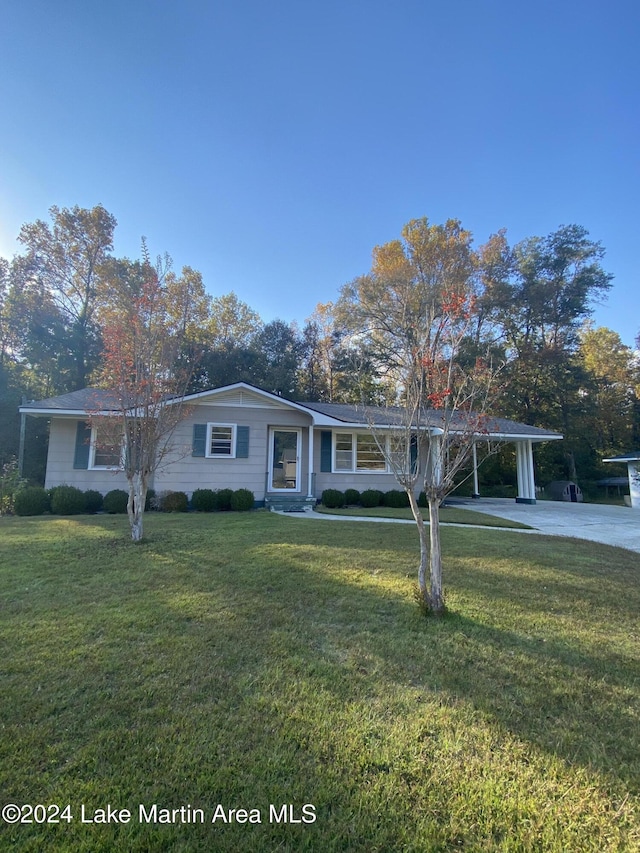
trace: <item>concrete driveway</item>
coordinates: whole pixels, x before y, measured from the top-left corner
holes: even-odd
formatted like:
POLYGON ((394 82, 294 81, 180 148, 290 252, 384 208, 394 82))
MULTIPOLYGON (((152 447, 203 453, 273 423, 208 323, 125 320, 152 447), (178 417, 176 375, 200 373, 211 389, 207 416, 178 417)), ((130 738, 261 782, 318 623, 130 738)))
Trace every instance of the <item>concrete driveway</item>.
POLYGON ((574 537, 626 548, 640 553, 640 510, 623 507, 595 504, 542 501, 534 505, 518 504, 508 499, 482 498, 478 500, 451 500, 452 505, 461 506, 498 517, 520 522, 529 525, 544 534, 574 537))

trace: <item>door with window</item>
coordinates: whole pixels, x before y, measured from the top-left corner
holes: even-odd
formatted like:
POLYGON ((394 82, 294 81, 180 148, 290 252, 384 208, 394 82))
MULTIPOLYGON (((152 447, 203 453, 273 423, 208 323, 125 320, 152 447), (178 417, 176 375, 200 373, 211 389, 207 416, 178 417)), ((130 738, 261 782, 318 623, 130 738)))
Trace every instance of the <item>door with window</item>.
POLYGON ((300 429, 270 428, 269 476, 269 491, 300 491, 300 455, 301 433, 300 429))

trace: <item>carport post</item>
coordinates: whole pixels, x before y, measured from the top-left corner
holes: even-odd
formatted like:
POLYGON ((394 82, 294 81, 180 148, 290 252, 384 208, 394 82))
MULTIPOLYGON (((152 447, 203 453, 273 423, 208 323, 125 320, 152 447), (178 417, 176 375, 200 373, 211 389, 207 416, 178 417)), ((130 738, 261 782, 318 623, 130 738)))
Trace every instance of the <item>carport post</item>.
POLYGON ((477 452, 476 443, 474 440, 472 447, 473 475, 473 489, 472 498, 476 499, 480 498, 479 490, 478 471, 477 452))
POLYGON ((535 489, 535 484, 533 463, 532 444, 531 440, 525 440, 516 443, 517 486, 518 490, 517 503, 536 504, 535 489))

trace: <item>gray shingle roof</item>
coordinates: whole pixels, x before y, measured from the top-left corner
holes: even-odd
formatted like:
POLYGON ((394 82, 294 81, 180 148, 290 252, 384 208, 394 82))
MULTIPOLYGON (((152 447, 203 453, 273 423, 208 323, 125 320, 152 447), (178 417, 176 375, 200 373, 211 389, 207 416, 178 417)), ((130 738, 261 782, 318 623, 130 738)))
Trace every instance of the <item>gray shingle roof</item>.
MULTIPOLYGON (((352 404, 303 402, 302 406, 347 423, 353 423, 366 425, 371 423, 378 426, 398 424, 402 423, 403 413, 401 407, 368 407, 352 404)), ((559 438, 560 434, 551 430, 536 427, 499 417, 487 416, 485 427, 488 432, 493 435, 503 435, 526 436, 534 438, 559 438)), ((442 425, 443 412, 433 409, 429 416, 429 425, 437 427, 442 425)), ((454 415, 454 429, 456 419, 454 415)))
POLYGON ((77 411, 82 413, 99 410, 104 411, 117 405, 116 400, 112 392, 104 389, 86 388, 38 401, 32 401, 23 405, 22 409, 48 409, 54 411, 77 411))
MULTIPOLYGON (((312 412, 316 412, 347 424, 354 424, 386 426, 402 424, 403 412, 400 407, 366 407, 362 405, 304 401, 296 404, 312 412)), ((25 411, 70 412, 82 414, 97 411, 108 411, 119 407, 114 393, 104 389, 86 388, 55 397, 26 404, 20 408, 25 411)), ((554 431, 512 421, 504 418, 489 416, 485 424, 485 431, 492 435, 521 436, 539 440, 561 438, 560 434, 554 431)), ((428 425, 436 428, 442 424, 443 412, 434 409, 430 415, 428 425)), ((282 401, 288 402, 283 396, 282 401)))

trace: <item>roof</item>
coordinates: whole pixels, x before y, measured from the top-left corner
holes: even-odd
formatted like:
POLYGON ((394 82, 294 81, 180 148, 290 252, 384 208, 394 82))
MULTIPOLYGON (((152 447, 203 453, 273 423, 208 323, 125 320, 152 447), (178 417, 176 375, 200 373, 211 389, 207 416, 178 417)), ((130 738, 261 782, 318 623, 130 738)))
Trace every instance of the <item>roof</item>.
POLYGON ((602 460, 604 462, 623 463, 627 462, 636 461, 640 461, 640 451, 636 451, 630 453, 602 460))
MULTIPOLYGON (((201 399, 208 394, 216 395, 234 388, 245 388, 281 402, 293 408, 307 410, 312 416, 315 425, 369 426, 392 427, 403 423, 404 413, 402 407, 379 407, 340 403, 293 401, 247 383, 233 383, 233 384, 185 396, 186 401, 201 399)), ((86 388, 43 400, 27 403, 20 407, 20 412, 35 415, 83 416, 91 412, 106 412, 119 410, 118 398, 107 389, 86 388)), ((516 438, 538 441, 561 439, 562 435, 554 431, 536 427, 499 417, 488 416, 482 434, 495 438, 516 438)), ((436 409, 430 411, 428 426, 435 430, 441 429, 444 413, 436 409)), ((455 431, 457 417, 461 429, 463 424, 461 415, 454 414, 453 426, 455 431)))
MULTIPOLYGON (((403 422, 404 413, 401 407, 380 407, 357 405, 353 404, 304 402, 301 405, 345 423, 354 424, 385 426, 399 425, 403 422)), ((515 436, 537 440, 561 439, 562 435, 558 432, 513 421, 499 417, 487 416, 486 420, 485 429, 490 436, 515 436)), ((442 411, 434 409, 430 412, 428 425, 437 429, 441 428, 444 415, 442 411)), ((453 428, 456 426, 456 416, 454 412, 453 428)), ((462 417, 458 416, 458 421, 462 427, 462 417)))
POLYGON ((54 397, 38 401, 33 401, 23 404, 20 408, 21 412, 36 414, 36 413, 51 414, 55 413, 84 414, 94 411, 112 411, 118 407, 117 399, 111 391, 105 389, 85 388, 54 397))

